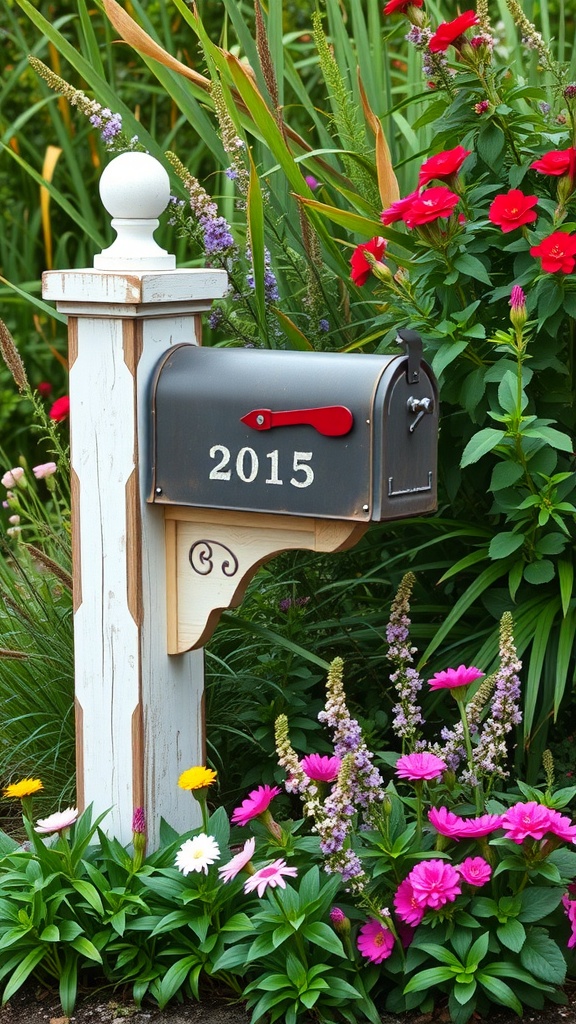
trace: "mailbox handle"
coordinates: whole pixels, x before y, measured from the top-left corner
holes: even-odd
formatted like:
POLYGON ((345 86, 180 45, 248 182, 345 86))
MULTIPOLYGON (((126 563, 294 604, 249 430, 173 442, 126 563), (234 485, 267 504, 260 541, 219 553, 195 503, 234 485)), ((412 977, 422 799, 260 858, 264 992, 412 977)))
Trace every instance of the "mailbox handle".
POLYGON ((417 332, 407 329, 398 330, 397 343, 403 347, 407 354, 408 362, 406 374, 408 384, 419 382, 420 367, 423 353, 423 346, 421 337, 417 332))
POLYGON ((341 436, 349 433, 352 428, 354 420, 353 413, 346 407, 337 405, 321 407, 280 411, 273 411, 269 409, 257 409, 251 411, 241 418, 241 422, 256 430, 267 430, 277 427, 300 425, 307 425, 311 426, 324 436, 341 436))

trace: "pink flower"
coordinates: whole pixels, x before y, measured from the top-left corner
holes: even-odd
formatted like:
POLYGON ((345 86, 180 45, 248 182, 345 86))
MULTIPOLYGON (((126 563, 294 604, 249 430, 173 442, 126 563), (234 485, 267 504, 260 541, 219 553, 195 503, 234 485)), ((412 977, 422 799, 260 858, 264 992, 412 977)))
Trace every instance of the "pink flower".
POLYGON ((570 923, 572 932, 567 944, 567 948, 574 948, 576 945, 576 900, 571 900, 568 894, 565 894, 561 900, 570 923))
POLYGON ((281 788, 277 786, 271 787, 267 785, 263 785, 250 792, 248 796, 242 803, 240 807, 235 809, 231 817, 231 821, 242 826, 246 825, 250 820, 264 813, 268 808, 273 798, 281 792, 281 788))
POLYGON ((68 417, 70 410, 70 401, 67 395, 56 400, 52 405, 49 411, 49 417, 54 421, 59 422, 64 420, 68 417))
POLYGON ((408 876, 411 884, 416 902, 421 906, 434 909, 438 909, 448 902, 453 902, 461 892, 460 877, 454 867, 445 861, 439 859, 423 860, 415 866, 408 876))
POLYGON ((56 832, 60 832, 70 827, 78 819, 78 809, 74 808, 68 808, 61 812, 57 812, 44 819, 39 819, 35 828, 35 832, 42 834, 52 834, 56 832))
POLYGON ((397 759, 395 771, 399 778, 405 778, 413 781, 420 780, 428 780, 439 778, 448 767, 443 760, 435 755, 427 752, 422 752, 405 755, 397 759))
POLYGON ((555 810, 550 811, 551 818, 549 827, 549 831, 568 842, 576 843, 576 824, 573 824, 570 818, 561 814, 555 810))
POLYGON ((428 818, 431 823, 438 832, 443 835, 450 838, 461 838, 464 834, 465 820, 447 809, 445 806, 438 808, 431 808, 428 812, 428 818))
POLYGON ((226 864, 218 868, 218 873, 222 881, 226 883, 234 879, 239 872, 244 869, 251 860, 254 854, 255 846, 255 838, 251 836, 245 843, 242 851, 237 854, 226 864))
POLYGON ((394 897, 394 904, 397 915, 403 922, 414 927, 420 924, 425 913, 425 909, 416 899, 412 885, 408 877, 400 884, 394 897))
POLYGON ((455 870, 460 874, 465 882, 473 886, 480 887, 486 884, 490 879, 492 873, 492 869, 489 863, 483 857, 468 857, 460 864, 455 866, 455 870))
POLYGON ((413 202, 420 197, 420 192, 417 190, 394 202, 385 210, 380 215, 380 219, 384 225, 388 225, 404 219, 404 215, 410 208, 413 202))
POLYGON ((502 817, 501 823, 503 828, 507 830, 504 835, 519 845, 527 838, 541 840, 547 832, 552 830, 551 827, 554 822, 554 812, 550 809, 533 801, 524 803, 520 802, 511 807, 502 817))
POLYGON ((15 467, 3 474, 0 483, 6 488, 15 487, 24 475, 24 469, 21 467, 15 467))
POLYGON ((428 682, 431 690, 446 688, 454 689, 463 687, 468 685, 475 680, 482 677, 483 673, 474 667, 468 667, 461 665, 456 669, 450 668, 444 671, 436 673, 428 682))
POLYGON ((36 479, 42 479, 53 475, 57 470, 57 465, 53 462, 50 462, 33 467, 33 473, 36 479))
POLYGON ((357 940, 357 946, 362 956, 366 958, 371 962, 379 964, 391 955, 394 945, 394 937, 391 931, 383 926, 379 920, 371 919, 361 926, 357 940))
POLYGON ((263 896, 265 889, 269 886, 272 888, 279 886, 285 889, 286 885, 284 880, 284 876, 297 877, 297 869, 294 867, 288 867, 284 859, 278 859, 269 865, 255 872, 244 884, 244 892, 247 894, 257 888, 259 898, 263 896))
POLYGON ((311 781, 330 783, 335 781, 338 775, 341 765, 341 759, 336 756, 331 756, 316 754, 307 755, 301 760, 300 766, 311 781))
POLYGON ((491 833, 502 826, 502 816, 494 814, 485 814, 476 818, 463 819, 464 829, 463 836, 466 838, 481 838, 491 833))

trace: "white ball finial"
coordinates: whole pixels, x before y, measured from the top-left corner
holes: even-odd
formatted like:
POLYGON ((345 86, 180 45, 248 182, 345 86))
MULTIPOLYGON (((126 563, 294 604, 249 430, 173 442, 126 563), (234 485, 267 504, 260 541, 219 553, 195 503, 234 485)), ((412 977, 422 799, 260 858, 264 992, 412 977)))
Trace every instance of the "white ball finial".
POLYGON ((103 172, 100 182, 100 194, 104 207, 112 216, 112 226, 118 235, 112 245, 94 257, 94 268, 101 270, 175 270, 175 256, 168 253, 155 242, 153 235, 159 223, 158 218, 168 205, 170 196, 169 176, 163 166, 151 155, 140 152, 125 152, 113 159, 103 172))

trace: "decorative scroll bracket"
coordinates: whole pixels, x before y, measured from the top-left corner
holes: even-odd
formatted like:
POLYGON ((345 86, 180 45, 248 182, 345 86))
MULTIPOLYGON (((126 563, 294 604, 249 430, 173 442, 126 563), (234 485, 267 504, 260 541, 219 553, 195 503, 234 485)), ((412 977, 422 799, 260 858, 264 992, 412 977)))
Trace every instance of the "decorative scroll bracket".
POLYGON ((165 506, 167 585, 168 654, 178 654, 203 646, 214 632, 222 611, 240 604, 249 582, 259 567, 274 555, 289 549, 304 549, 325 552, 335 552, 353 546, 367 529, 366 523, 313 518, 210 510, 177 506, 165 506))

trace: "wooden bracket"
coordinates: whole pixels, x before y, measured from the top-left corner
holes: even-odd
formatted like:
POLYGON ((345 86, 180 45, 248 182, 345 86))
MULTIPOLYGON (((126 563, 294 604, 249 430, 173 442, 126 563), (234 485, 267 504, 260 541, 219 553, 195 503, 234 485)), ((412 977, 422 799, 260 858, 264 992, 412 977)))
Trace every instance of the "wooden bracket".
POLYGON ((354 545, 367 529, 367 523, 222 510, 218 511, 178 506, 165 506, 167 585, 168 654, 177 654, 204 646, 214 631, 222 611, 240 604, 250 580, 260 566, 274 555, 289 549, 304 549, 325 552, 344 550, 354 545))

